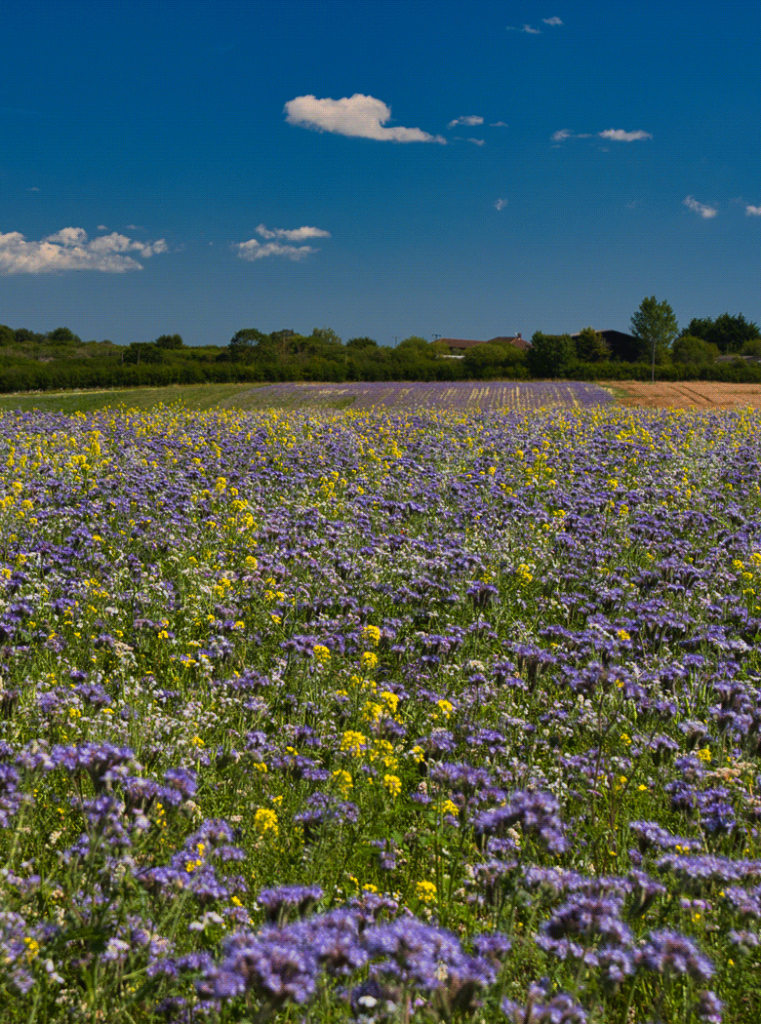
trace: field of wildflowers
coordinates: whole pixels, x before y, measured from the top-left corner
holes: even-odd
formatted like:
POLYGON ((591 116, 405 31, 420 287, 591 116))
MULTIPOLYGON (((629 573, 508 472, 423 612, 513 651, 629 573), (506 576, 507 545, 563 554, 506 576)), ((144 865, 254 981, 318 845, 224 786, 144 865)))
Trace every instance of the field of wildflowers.
POLYGON ((590 406, 504 411, 280 412, 101 411, 88 414, 2 413, 0 423, 0 1016, 4 1022, 394 1022, 505 1021, 511 1024, 756 1021, 761 1017, 761 773, 761 488, 761 414, 653 412, 590 406))

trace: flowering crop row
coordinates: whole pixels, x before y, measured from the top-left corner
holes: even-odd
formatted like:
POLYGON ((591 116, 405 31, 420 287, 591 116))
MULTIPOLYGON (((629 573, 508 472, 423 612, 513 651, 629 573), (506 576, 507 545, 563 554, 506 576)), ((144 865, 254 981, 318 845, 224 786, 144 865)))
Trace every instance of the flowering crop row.
POLYGON ((273 407, 295 409, 334 406, 338 403, 348 403, 354 411, 416 411, 427 410, 450 411, 528 411, 556 407, 587 408, 609 404, 612 398, 606 390, 592 383, 560 381, 537 381, 521 382, 501 381, 483 382, 458 381, 446 383, 372 382, 331 384, 280 383, 258 388, 247 396, 261 408, 273 407))
POLYGON ((497 412, 191 413, 176 408, 86 415, 5 414, 0 419, 0 1000, 3 1021, 394 1021, 606 1022, 758 1020, 761 904, 761 667, 757 650, 761 631, 761 418, 756 413, 666 414, 584 405, 575 391, 576 408, 497 412))

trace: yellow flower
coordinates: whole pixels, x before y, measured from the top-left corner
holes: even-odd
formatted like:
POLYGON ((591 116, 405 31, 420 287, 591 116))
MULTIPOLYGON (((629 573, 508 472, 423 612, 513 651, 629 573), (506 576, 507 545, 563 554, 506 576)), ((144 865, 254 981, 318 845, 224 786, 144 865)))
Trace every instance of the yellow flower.
POLYGON ((360 757, 366 747, 367 743, 365 735, 356 731, 349 730, 343 734, 341 742, 341 751, 356 757, 360 757))
POLYGON ((707 763, 711 763, 712 757, 710 749, 706 747, 701 749, 697 751, 697 756, 702 762, 707 763))
POLYGON ((26 959, 30 962, 38 955, 40 947, 37 941, 29 937, 25 937, 24 942, 26 946, 26 959))
POLYGON ((348 771, 339 769, 333 772, 332 776, 340 792, 342 797, 346 798, 353 787, 353 780, 351 775, 348 771))
POLYGON ((398 776, 389 774, 383 775, 383 783, 384 787, 392 797, 396 797, 401 793, 402 785, 401 781, 398 776))
POLYGON ((448 701, 444 699, 440 699, 442 700, 437 701, 437 706, 439 710, 445 719, 448 719, 451 715, 455 707, 448 701))
POLYGON ((459 815, 459 809, 456 804, 452 801, 448 799, 443 803, 442 808, 442 814, 455 816, 455 817, 459 815))
POLYGON ((316 661, 321 664, 325 664, 330 661, 331 655, 329 648, 319 644, 314 646, 313 651, 313 656, 316 661))
POLYGON ((419 881, 415 887, 415 894, 420 901, 426 904, 435 902, 437 894, 437 890, 434 883, 427 881, 419 881))
POLYGON ((371 670, 377 667, 378 661, 377 655, 371 651, 364 651, 361 657, 361 661, 363 668, 371 670))
POLYGON ((397 712, 399 701, 399 697, 395 694, 389 691, 382 691, 379 698, 384 701, 387 706, 388 712, 393 716, 397 712))
POLYGON ((363 640, 372 646, 377 647, 380 641, 381 631, 377 626, 370 625, 363 627, 362 634, 363 640))
POLYGON ((254 819, 254 827, 259 834, 263 836, 270 834, 277 836, 279 833, 279 827, 278 818, 276 812, 267 808, 260 808, 255 812, 254 819))

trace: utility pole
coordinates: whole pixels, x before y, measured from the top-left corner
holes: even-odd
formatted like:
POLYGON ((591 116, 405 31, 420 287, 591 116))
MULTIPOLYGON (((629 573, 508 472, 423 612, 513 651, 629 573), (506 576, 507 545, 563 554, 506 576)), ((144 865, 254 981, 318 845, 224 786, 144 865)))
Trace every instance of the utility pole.
POLYGON ((442 334, 433 334, 432 336, 434 340, 434 342, 443 336, 440 335, 442 334))

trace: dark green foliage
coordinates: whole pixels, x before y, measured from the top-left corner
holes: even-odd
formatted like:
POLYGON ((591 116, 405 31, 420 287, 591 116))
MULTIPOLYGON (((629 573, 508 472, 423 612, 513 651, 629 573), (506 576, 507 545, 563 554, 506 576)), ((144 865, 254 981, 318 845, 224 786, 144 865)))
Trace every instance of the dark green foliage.
POLYGON ((377 349, 378 345, 376 341, 366 336, 350 338, 346 344, 347 351, 356 352, 369 349, 377 349))
POLYGON ((560 377, 564 376, 574 361, 576 354, 574 342, 570 335, 547 335, 538 331, 532 336, 531 345, 528 355, 528 366, 532 376, 543 377, 560 377))
POLYGON ((575 339, 576 354, 579 359, 585 362, 598 362, 609 359, 611 354, 610 347, 604 337, 591 327, 585 327, 575 339))
POLYGON ((756 338, 746 342, 743 346, 742 351, 742 355, 751 357, 752 359, 761 360, 761 338, 756 338))
POLYGON ((267 346, 271 338, 254 328, 238 330, 229 343, 228 348, 233 362, 247 362, 251 360, 254 349, 259 346, 267 346))
POLYGON ((56 345, 78 345, 82 343, 80 338, 69 329, 65 327, 60 327, 48 333, 47 340, 56 345))
POLYGON ((761 337, 761 331, 756 323, 746 320, 742 313, 733 316, 726 312, 715 319, 709 317, 703 318, 694 318, 683 333, 697 337, 711 344, 716 345, 721 353, 737 353, 741 352, 745 344, 761 337))
POLYGON ((184 347, 184 343, 182 337, 178 333, 173 335, 163 335, 156 339, 155 344, 162 349, 178 349, 184 347))
POLYGON ((693 367, 706 365, 714 362, 719 355, 719 351, 716 345, 688 334, 684 334, 677 338, 672 347, 672 358, 675 363, 693 367))
POLYGON ((461 363, 466 372, 466 376, 476 379, 491 379, 506 377, 521 379, 528 376, 527 361, 526 353, 509 343, 500 343, 495 342, 481 345, 467 350, 461 363))
POLYGON ((143 343, 137 342, 129 345, 123 356, 123 362, 126 364, 135 364, 146 363, 153 364, 163 362, 164 358, 164 351, 159 347, 157 343, 143 343))

